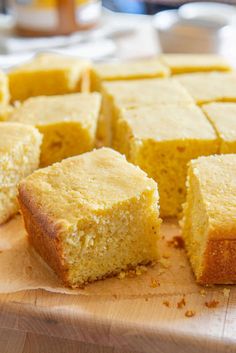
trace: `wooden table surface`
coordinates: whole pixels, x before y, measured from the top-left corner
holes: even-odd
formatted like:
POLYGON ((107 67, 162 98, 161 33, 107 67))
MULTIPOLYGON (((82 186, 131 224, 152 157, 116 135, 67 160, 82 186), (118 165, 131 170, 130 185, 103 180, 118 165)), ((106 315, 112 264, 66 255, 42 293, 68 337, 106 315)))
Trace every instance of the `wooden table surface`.
MULTIPOLYGON (((97 353, 132 353, 136 352, 151 353, 220 353, 236 352, 236 286, 228 286, 230 293, 222 285, 206 289, 196 286, 189 267, 180 270, 179 264, 181 257, 186 260, 184 249, 169 249, 174 255, 170 255, 171 267, 164 270, 172 272, 181 285, 171 290, 170 284, 160 279, 161 293, 152 296, 119 298, 112 296, 97 296, 71 295, 51 293, 43 290, 24 291, 15 293, 0 295, 1 314, 0 319, 0 353, 72 353, 76 352, 97 353), (189 291, 181 290, 183 276, 185 271, 190 273, 189 291), (214 299, 217 303, 216 308, 208 308, 205 303, 212 303, 214 299), (194 317, 186 317, 186 310, 196 312, 194 317), (186 303, 182 308, 178 308, 181 304, 183 297, 186 303)), ((162 228, 162 233, 170 240, 177 230, 166 224, 162 228)))

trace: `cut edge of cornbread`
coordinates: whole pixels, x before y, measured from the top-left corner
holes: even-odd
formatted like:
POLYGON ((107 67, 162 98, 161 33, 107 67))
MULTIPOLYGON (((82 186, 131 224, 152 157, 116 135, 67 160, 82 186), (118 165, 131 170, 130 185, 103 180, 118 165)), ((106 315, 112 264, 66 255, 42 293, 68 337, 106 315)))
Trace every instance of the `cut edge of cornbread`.
POLYGON ((193 104, 186 106, 180 106, 170 105, 142 107, 138 108, 120 110, 119 118, 117 122, 117 127, 113 142, 113 148, 126 156, 128 160, 141 168, 158 183, 160 198, 160 213, 163 218, 180 216, 185 195, 185 180, 187 172, 187 163, 192 159, 202 155, 210 155, 218 152, 219 142, 214 130, 200 109, 193 104), (198 130, 204 131, 204 134, 200 134, 198 130))
POLYGON ((236 103, 230 102, 213 102, 211 103, 205 104, 201 107, 203 111, 214 128, 218 136, 220 144, 220 153, 228 154, 231 153, 236 153, 236 103))
POLYGON ((5 130, 4 143, 7 143, 6 139, 9 138, 9 149, 6 144, 5 147, 0 150, 0 167, 1 173, 0 178, 1 182, 0 195, 0 224, 5 222, 12 216, 18 212, 17 194, 18 184, 21 180, 23 178, 27 176, 31 173, 38 167, 39 163, 40 148, 42 137, 38 130, 30 126, 24 126, 23 124, 2 122, 0 124, 0 137, 1 135, 1 131, 5 130), (13 136, 14 132, 19 133, 18 141, 13 146, 13 136))
MULTIPOLYGON (((228 167, 233 164, 236 165, 236 155, 218 155, 206 157, 201 157, 189 163, 187 182, 187 199, 184 205, 184 214, 183 218, 180 222, 186 249, 197 283, 202 284, 229 284, 236 283, 236 223, 233 218, 228 218, 228 223, 224 222, 225 213, 230 209, 226 202, 224 209, 224 201, 212 199, 214 202, 213 209, 207 198, 204 198, 202 186, 206 189, 207 185, 201 180, 201 173, 198 169, 201 164, 209 160, 209 178, 206 182, 210 184, 209 193, 213 192, 218 193, 213 187, 218 175, 212 173, 219 171, 221 168, 215 167, 213 163, 211 167, 211 161, 218 163, 227 159, 229 160, 228 167), (217 215, 212 210, 218 207, 219 209, 217 215), (214 180, 212 184, 210 180, 214 180)), ((222 189, 225 196, 230 198, 233 193, 227 194, 227 185, 222 185, 222 189)), ((222 166, 221 174, 231 172, 222 166)))
MULTIPOLYGON (((121 271, 157 260, 157 240, 159 232, 160 222, 158 207, 158 195, 156 183, 147 177, 143 171, 127 162, 123 156, 116 152, 109 149, 103 148, 80 156, 70 158, 33 174, 21 183, 19 189, 19 202, 31 243, 46 262, 50 265, 65 284, 70 287, 80 287, 87 283, 113 275, 121 271), (53 216, 53 212, 48 212, 35 194, 35 190, 40 190, 40 186, 33 186, 35 176, 62 169, 68 164, 72 164, 78 160, 91 157, 98 161, 102 157, 103 163, 116 165, 116 159, 118 164, 115 168, 121 169, 119 173, 129 178, 129 174, 125 169, 131 170, 133 175, 137 172, 137 178, 143 179, 142 183, 143 189, 133 196, 118 202, 112 201, 112 205, 104 204, 96 208, 85 208, 82 217, 73 224, 64 215, 62 220, 53 216), (114 161, 107 160, 114 157, 114 161)), ((122 181, 109 176, 112 185, 119 185, 118 190, 122 181)), ((71 191, 75 193, 75 185, 71 191)), ((91 180, 88 174, 87 179, 91 180)), ((70 193, 70 186, 67 192, 70 193)), ((95 168, 92 163, 91 168, 95 168)), ((63 189, 62 185, 58 187, 63 189)))

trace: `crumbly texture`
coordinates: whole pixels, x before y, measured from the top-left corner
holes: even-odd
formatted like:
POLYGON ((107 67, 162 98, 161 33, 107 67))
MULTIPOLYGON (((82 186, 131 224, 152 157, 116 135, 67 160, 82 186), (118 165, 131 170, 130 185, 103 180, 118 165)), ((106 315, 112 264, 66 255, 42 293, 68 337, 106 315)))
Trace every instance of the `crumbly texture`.
POLYGON ((43 141, 41 151, 40 164, 42 167, 47 166, 55 162, 58 162, 65 158, 92 150, 95 145, 97 123, 100 110, 101 101, 101 97, 99 93, 76 93, 62 96, 40 97, 36 97, 28 99, 11 114, 9 121, 16 121, 25 124, 29 124, 37 127, 39 131, 43 134, 43 141))
POLYGON ((99 137, 105 141, 105 144, 110 145, 116 124, 118 112, 120 108, 130 108, 139 106, 161 104, 186 104, 193 103, 193 100, 183 87, 172 79, 165 78, 167 79, 155 79, 109 82, 104 82, 102 86, 103 101, 101 118, 99 121, 98 130, 100 134, 99 137))
POLYGON ((10 96, 9 93, 9 85, 8 78, 6 74, 0 70, 0 104, 6 105, 7 104, 8 104, 10 96))
POLYGON ((220 153, 236 153, 236 103, 211 103, 201 107, 214 127, 219 137, 220 141, 220 153))
POLYGON ((208 103, 216 101, 225 102, 236 102, 236 72, 228 73, 221 73, 213 72, 211 73, 199 73, 185 74, 176 76, 176 80, 181 83, 193 98, 197 104, 201 105, 205 103, 208 103))
POLYGON ((199 108, 193 104, 184 106, 166 105, 160 105, 140 108, 126 109, 120 111, 120 117, 118 120, 116 134, 113 141, 113 147, 127 156, 128 160, 139 166, 151 177, 157 182, 159 187, 161 216, 166 217, 176 216, 180 213, 186 194, 186 190, 185 183, 187 171, 187 165, 190 160, 199 156, 214 154, 218 152, 218 140, 216 134, 207 119, 199 108))
POLYGON ((18 183, 22 180, 21 179, 28 175, 38 167, 40 151, 40 146, 42 138, 40 133, 34 127, 22 125, 23 124, 1 122, 0 125, 0 200, 0 224, 6 221, 18 211, 17 194, 18 183))
POLYGON ((157 259, 157 244, 160 221, 159 217, 157 184, 152 180, 148 178, 144 172, 126 161, 124 156, 108 148, 102 148, 82 155, 70 158, 46 168, 37 171, 21 182, 19 189, 19 200, 29 238, 34 247, 44 259, 54 270, 67 286, 74 287, 111 275, 135 266, 141 263, 147 263, 157 259))
POLYGON ((14 109, 13 106, 4 104, 0 104, 0 121, 4 121, 8 120, 10 116, 14 109))
POLYGON ((228 71, 233 70, 227 61, 227 60, 222 57, 218 55, 210 54, 164 54, 160 56, 160 61, 169 68, 172 74, 180 74, 194 72, 199 72, 220 71, 228 71))
POLYGON ((91 89, 96 91, 100 91, 102 82, 105 81, 131 80, 136 79, 155 78, 159 77, 161 78, 169 76, 170 72, 168 68, 161 63, 157 58, 153 59, 148 59, 132 61, 119 62, 109 63, 105 63, 94 65, 91 71, 91 89))
POLYGON ((80 91, 88 89, 89 64, 85 61, 71 57, 53 54, 42 54, 37 56, 29 62, 22 65, 10 71, 8 75, 9 79, 9 84, 12 102, 17 101, 22 101, 30 97, 44 95, 57 95, 80 91))
POLYGON ((196 160, 191 161, 188 173, 188 182, 187 201, 184 207, 184 217, 182 222, 183 234, 188 255, 198 283, 205 284, 213 284, 236 283, 236 223, 235 219, 236 209, 236 154, 229 154, 227 155, 201 157, 196 160))

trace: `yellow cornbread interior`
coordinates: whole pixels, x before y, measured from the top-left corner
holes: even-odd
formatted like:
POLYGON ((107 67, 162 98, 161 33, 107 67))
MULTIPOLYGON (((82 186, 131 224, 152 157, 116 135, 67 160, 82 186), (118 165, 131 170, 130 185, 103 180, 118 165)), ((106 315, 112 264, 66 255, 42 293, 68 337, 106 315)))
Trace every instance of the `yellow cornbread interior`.
MULTIPOLYGON (((47 257, 42 249, 50 249, 51 231, 57 229, 57 233, 53 235, 56 246, 62 250, 58 255, 65 274, 63 279, 68 285, 73 287, 117 273, 124 269, 152 261, 157 259, 157 243, 160 223, 158 205, 158 195, 156 183, 147 177, 145 173, 138 168, 127 162, 124 157, 110 149, 102 148, 82 155, 70 158, 46 168, 37 171, 23 181, 20 186, 20 200, 25 206, 30 208, 34 222, 41 218, 43 246, 38 248, 36 234, 29 234, 36 248, 43 257, 47 257)), ((60 275, 58 267, 54 266, 54 270, 60 275)), ((53 267, 49 256, 48 262, 53 267)))
POLYGON ((159 59, 162 63, 168 67, 173 75, 178 74, 194 72, 199 72, 220 71, 228 71, 233 70, 227 61, 227 60, 222 57, 218 55, 210 54, 162 54, 159 59))
POLYGON ((213 128, 199 108, 192 104, 187 106, 165 105, 160 105, 141 108, 124 109, 120 111, 116 133, 113 140, 113 147, 127 156, 128 160, 139 166, 143 170, 158 183, 160 198, 161 217, 166 217, 177 216, 180 212, 185 198, 186 192, 185 183, 187 171, 187 163, 192 159, 202 155, 208 155, 218 153, 218 140, 213 128))
POLYGON ((236 103, 212 103, 201 106, 204 112, 205 112, 209 120, 214 127, 219 137, 220 141, 220 153, 236 153, 236 103))
POLYGON ((183 86, 193 98, 196 104, 202 105, 202 104, 216 101, 225 102, 236 102, 236 72, 225 73, 215 72, 208 73, 196 73, 179 75, 174 78, 183 86))
POLYGON ((40 54, 29 62, 18 67, 10 71, 8 75, 11 98, 11 102, 18 101, 22 101, 30 97, 45 95, 56 95, 74 92, 81 91, 84 84, 83 77, 87 80, 88 63, 82 60, 63 56, 54 54, 40 54))
POLYGON ((97 123, 100 109, 101 99, 100 94, 96 93, 89 94, 87 93, 77 93, 62 96, 42 97, 35 97, 27 100, 11 114, 9 121, 16 121, 25 124, 35 125, 43 135, 43 141, 41 149, 40 165, 44 167, 68 157, 86 152, 94 148, 95 144, 97 123))
POLYGON ((169 76, 169 69, 165 66, 156 58, 154 59, 147 59, 131 61, 119 62, 109 63, 105 63, 94 65, 91 71, 91 87, 92 91, 101 91, 101 86, 103 81, 108 81, 131 80, 135 79, 156 78, 161 78, 169 76))
POLYGON ((9 101, 9 84, 7 75, 4 72, 0 71, 0 104, 6 105, 9 101))
POLYGON ((42 139, 40 134, 35 128, 15 123, 8 123, 2 122, 0 125, 0 197, 0 224, 8 220, 8 218, 15 214, 18 210, 18 204, 16 198, 18 191, 18 184, 22 178, 28 175, 37 168, 39 163, 40 147, 41 141, 42 139))
POLYGON ((201 157, 192 161, 189 166, 187 184, 187 200, 184 206, 184 216, 182 221, 183 235, 185 242, 188 255, 198 282, 203 283, 229 283, 235 280, 235 270, 231 271, 228 267, 231 266, 230 261, 233 261, 232 255, 229 251, 229 244, 231 241, 235 242, 236 234, 235 216, 236 206, 236 154, 201 157), (211 251, 211 245, 213 242, 219 250, 219 255, 211 251), (227 273, 222 272, 222 268, 230 273, 227 278, 227 273))
POLYGON ((104 82, 102 86, 102 92, 103 98, 101 119, 99 120, 98 125, 99 138, 107 145, 111 145, 112 136, 115 132, 117 116, 117 109, 124 108, 128 108, 153 105, 158 104, 188 104, 193 103, 193 100, 183 87, 172 79, 164 78, 166 79, 150 79, 126 81, 108 82, 104 82))

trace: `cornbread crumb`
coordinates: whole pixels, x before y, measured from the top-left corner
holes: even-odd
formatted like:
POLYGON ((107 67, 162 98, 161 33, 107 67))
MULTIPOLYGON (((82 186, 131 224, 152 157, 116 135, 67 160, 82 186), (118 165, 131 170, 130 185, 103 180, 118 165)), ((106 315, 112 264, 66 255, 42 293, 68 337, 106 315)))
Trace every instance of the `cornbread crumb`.
POLYGON ((192 310, 187 310, 185 313, 185 317, 186 317, 190 318, 195 316, 196 314, 196 312, 192 310))
POLYGON ((166 269, 168 269, 170 266, 170 260, 162 257, 162 258, 159 259, 159 262, 162 267, 166 269))
POLYGON ((166 300, 164 302, 163 300, 163 305, 169 308, 170 306, 170 302, 166 300))
POLYGON ((186 304, 185 297, 184 297, 178 302, 177 303, 177 308, 180 309, 182 309, 185 305, 186 307, 186 304))
POLYGON ((126 272, 122 271, 116 276, 120 279, 124 279, 126 276, 126 272))
POLYGON ((152 288, 156 288, 160 286, 160 284, 156 279, 152 278, 151 281, 150 287, 152 288))
MULTIPOLYGON (((119 273, 123 276, 137 276, 135 268, 140 264, 147 264, 157 259, 157 245, 160 223, 158 207, 158 195, 156 183, 137 167, 127 162, 124 156, 108 148, 102 148, 78 156, 66 159, 49 167, 38 170, 22 181, 19 188, 19 201, 30 242, 44 259, 54 270, 67 286, 78 287, 87 283, 119 273)), ((140 271, 144 270, 140 266, 140 271)))
POLYGON ((205 289, 201 289, 200 292, 201 297, 202 296, 206 296, 207 293, 205 289))
POLYGON ((12 103, 17 100, 22 101, 30 97, 44 95, 61 95, 73 92, 83 91, 85 85, 87 86, 88 75, 89 65, 86 61, 66 56, 54 54, 40 54, 30 61, 11 70, 8 75, 11 98, 12 103))
POLYGON ((205 302, 205 306, 208 308, 216 308, 218 306, 219 302, 220 301, 218 301, 214 299, 214 300, 207 302, 205 302))
POLYGON ((175 247, 173 248, 180 249, 184 249, 184 241, 182 237, 183 236, 174 236, 171 240, 167 241, 168 246, 175 247))
POLYGON ((229 298, 230 294, 230 289, 228 288, 224 288, 223 290, 223 294, 225 298, 229 298))

